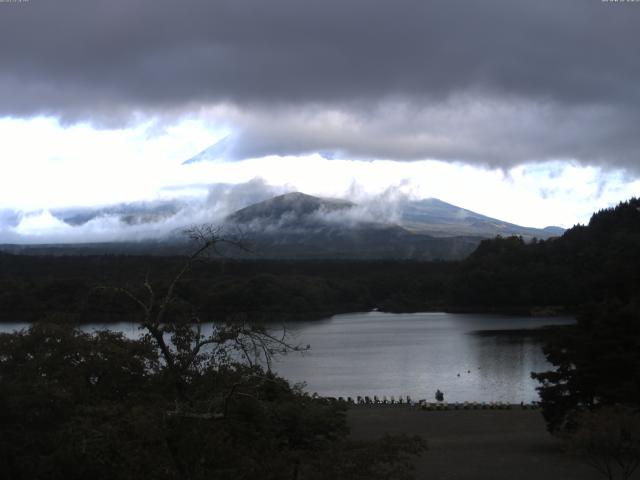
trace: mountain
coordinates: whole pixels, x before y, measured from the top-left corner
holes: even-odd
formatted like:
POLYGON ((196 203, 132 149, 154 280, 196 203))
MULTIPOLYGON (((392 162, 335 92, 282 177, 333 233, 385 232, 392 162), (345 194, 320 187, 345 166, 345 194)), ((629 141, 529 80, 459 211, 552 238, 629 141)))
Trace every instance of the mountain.
POLYGON ((521 236, 526 239, 537 238, 545 239, 554 236, 562 235, 564 229, 557 227, 548 227, 541 229, 521 226, 489 217, 433 198, 423 200, 404 203, 401 207, 401 225, 411 231, 427 233, 434 236, 470 235, 491 238, 498 235, 505 236, 521 236))
POLYGON ((436 238, 425 234, 412 232, 398 225, 359 219, 354 213, 357 205, 346 200, 316 197, 297 192, 293 192, 264 201, 239 210, 226 218, 227 223, 235 225, 251 239, 253 254, 271 258, 312 258, 409 259, 430 260, 437 259, 448 260, 461 258, 472 252, 480 242, 480 238, 462 237, 436 238))
POLYGON ((51 212, 53 216, 72 226, 81 226, 98 217, 117 217, 125 224, 130 225, 151 224, 163 221, 179 212, 181 205, 174 201, 155 201, 151 202, 139 202, 118 204, 110 206, 98 208, 77 208, 55 209, 51 212))
MULTIPOLYGON (((416 201, 405 201, 398 204, 399 218, 397 225, 412 233, 427 234, 434 237, 477 236, 485 238, 492 238, 498 235, 505 236, 521 236, 525 239, 538 238, 544 239, 562 234, 564 229, 557 227, 547 227, 543 229, 521 226, 489 217, 433 198, 416 201)), ((359 206, 344 199, 320 198, 298 192, 293 192, 245 207, 229 216, 227 220, 235 223, 266 222, 285 222, 292 225, 301 223, 318 222, 332 212, 343 213, 344 217, 356 222, 359 214, 354 210, 351 216, 349 210, 359 206)), ((338 214, 334 220, 340 219, 338 214)))
MULTIPOLYGON (((232 230, 236 228, 251 240, 254 252, 251 256, 269 258, 310 258, 455 260, 463 258, 473 252, 484 238, 517 235, 527 240, 535 237, 543 239, 558 235, 563 231, 556 227, 538 229, 520 226, 488 217, 435 199, 402 202, 395 205, 397 223, 391 223, 388 216, 380 216, 370 211, 367 205, 358 205, 345 199, 321 198, 297 192, 292 192, 249 205, 228 215, 224 221, 232 230)), ((80 228, 95 218, 116 219, 125 233, 115 242, 98 242, 82 245, 41 244, 28 246, 6 245, 2 249, 17 252, 36 252, 37 248, 56 254, 78 253, 81 249, 93 254, 104 252, 171 254, 182 251, 185 247, 180 233, 182 225, 188 225, 192 214, 200 222, 208 220, 219 223, 214 214, 217 203, 202 203, 197 207, 188 209, 177 200, 158 201, 121 204, 98 208, 80 208, 57 210, 51 213, 69 226, 80 228), (136 227, 135 234, 126 235, 127 227, 136 227)), ((2 212, 2 218, 9 224, 17 222, 8 212, 2 212)), ((227 251, 233 256, 239 252, 227 251)))
POLYGON ((386 258, 432 260, 436 259, 451 260, 463 258, 474 250, 483 238, 517 235, 527 239, 534 238, 547 238, 563 232, 558 228, 539 229, 520 226, 495 219, 434 199, 400 203, 398 207, 400 220, 396 225, 381 219, 375 222, 364 208, 344 199, 320 198, 298 192, 293 192, 262 201, 237 211, 226 218, 226 223, 236 226, 252 240, 255 253, 260 256, 282 258, 386 258))
POLYGON ((231 135, 227 135, 217 142, 200 152, 198 154, 183 162, 182 165, 188 165, 197 163, 221 160, 234 160, 234 148, 236 144, 236 138, 231 135))
POLYGON ((264 222, 285 222, 292 225, 296 222, 301 223, 317 222, 312 215, 349 210, 357 205, 347 200, 322 198, 316 197, 298 192, 291 192, 249 206, 239 210, 226 218, 233 223, 248 223, 257 221, 264 222))

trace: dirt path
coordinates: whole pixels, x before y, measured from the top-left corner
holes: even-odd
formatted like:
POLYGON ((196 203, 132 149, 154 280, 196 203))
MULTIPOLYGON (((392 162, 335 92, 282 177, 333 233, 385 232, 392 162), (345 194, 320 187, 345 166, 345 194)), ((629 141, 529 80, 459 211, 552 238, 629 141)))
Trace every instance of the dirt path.
MULTIPOLYGON (((374 407, 354 407, 348 411, 348 420, 352 430, 352 437, 358 439, 374 438, 387 433, 419 434, 428 441, 428 450, 416 463, 416 479, 443 480, 472 480, 594 480, 603 478, 594 470, 563 451, 561 444, 547 433, 541 414, 536 410, 523 410, 518 407, 510 410, 478 410, 424 411, 410 408, 374 407)), ((640 478, 637 471, 634 478, 640 478)))

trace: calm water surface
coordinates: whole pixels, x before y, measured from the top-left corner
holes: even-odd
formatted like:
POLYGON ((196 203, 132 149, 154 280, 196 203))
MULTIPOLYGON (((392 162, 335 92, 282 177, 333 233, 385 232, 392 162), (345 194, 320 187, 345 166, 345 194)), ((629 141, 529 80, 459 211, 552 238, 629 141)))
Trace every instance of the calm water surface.
POLYGON ((293 381, 306 381, 308 390, 325 396, 390 395, 410 395, 413 399, 426 398, 431 401, 437 388, 444 392, 446 401, 503 401, 516 403, 537 400, 536 383, 530 376, 531 371, 543 371, 550 368, 542 352, 541 344, 528 336, 479 335, 474 332, 485 330, 505 330, 537 328, 543 326, 575 323, 573 318, 543 317, 533 318, 493 315, 434 313, 397 314, 371 312, 365 313, 338 315, 325 320, 304 322, 293 326, 296 340, 303 344, 311 344, 312 350, 302 356, 290 355, 277 361, 275 367, 280 374, 293 381))
MULTIPOLYGON (((573 323, 574 319, 566 317, 516 317, 503 315, 430 313, 400 314, 370 312, 338 315, 327 319, 299 322, 288 326, 294 343, 311 344, 311 350, 302 354, 290 354, 276 359, 273 369, 293 382, 306 382, 308 391, 325 396, 388 396, 409 395, 414 399, 426 398, 431 401, 437 388, 444 392, 446 401, 502 401, 515 403, 537 400, 536 382, 530 378, 531 371, 543 371, 550 368, 543 355, 540 343, 526 335, 478 335, 477 331, 530 329, 548 325, 561 325, 573 323)), ((121 331, 132 338, 138 335, 137 325, 131 322, 106 325, 87 325, 82 328, 88 330, 104 328, 121 331)), ((25 324, 0 324, 1 331, 23 328, 25 324)))

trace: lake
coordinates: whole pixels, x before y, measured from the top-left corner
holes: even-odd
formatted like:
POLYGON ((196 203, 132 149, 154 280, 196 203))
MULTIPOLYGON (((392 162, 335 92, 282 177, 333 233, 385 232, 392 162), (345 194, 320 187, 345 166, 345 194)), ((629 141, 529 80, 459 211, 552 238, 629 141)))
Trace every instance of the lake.
MULTIPOLYGON (((451 402, 472 401, 485 402, 498 401, 514 403, 536 401, 538 397, 536 390, 537 383, 530 376, 531 371, 543 371, 550 368, 542 352, 541 343, 530 335, 504 334, 505 331, 533 329, 549 325, 567 325, 576 321, 569 317, 518 317, 506 315, 433 313, 397 314, 374 312, 335 315, 327 319, 298 322, 288 325, 294 343, 311 344, 311 351, 277 357, 273 369, 293 382, 306 382, 308 391, 324 396, 410 396, 415 400, 423 398, 433 402, 436 388, 444 392, 445 400, 451 402)), ((112 328, 133 337, 138 335, 137 326, 131 322, 107 325, 85 325, 82 329, 112 328)), ((0 331, 9 331, 27 326, 23 324, 1 324, 0 331)))

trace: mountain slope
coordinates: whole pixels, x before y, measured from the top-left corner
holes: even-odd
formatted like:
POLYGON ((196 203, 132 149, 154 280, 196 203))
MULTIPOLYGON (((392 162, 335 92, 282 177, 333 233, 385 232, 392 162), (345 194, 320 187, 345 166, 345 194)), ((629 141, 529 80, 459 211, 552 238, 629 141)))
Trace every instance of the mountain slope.
POLYGON ((228 221, 236 223, 245 223, 258 221, 281 222, 285 221, 289 223, 298 222, 310 222, 312 214, 319 214, 345 210, 355 207, 353 203, 346 200, 322 198, 316 197, 298 192, 293 192, 274 197, 265 201, 254 204, 239 210, 227 217, 228 221))
MULTIPOLYGON (((271 258, 330 258, 450 260, 460 259, 473 252, 483 238, 518 235, 525 239, 549 237, 561 232, 550 229, 534 229, 504 222, 433 199, 396 204, 398 223, 390 223, 389 216, 376 213, 377 205, 358 205, 343 199, 321 198, 297 192, 292 192, 255 203, 235 211, 223 220, 215 212, 219 207, 216 201, 207 200, 195 206, 176 200, 131 203, 98 208, 61 209, 52 213, 72 229, 83 228, 94 219, 105 220, 98 227, 109 226, 124 234, 102 240, 97 236, 83 239, 88 245, 63 246, 59 239, 38 242, 40 248, 60 254, 85 248, 92 253, 109 252, 148 252, 170 254, 181 248, 182 239, 179 232, 194 217, 199 222, 226 223, 244 232, 254 245, 255 256, 271 258)), ((14 223, 21 221, 19 216, 14 219, 4 211, 2 218, 14 223)), ((26 249, 34 252, 33 247, 24 248, 17 245, 6 246, 12 251, 26 249)), ((243 193, 241 205, 254 198, 243 193)), ((228 208, 228 198, 224 195, 216 195, 223 200, 228 208)), ((14 242, 10 243, 32 243, 37 247, 36 242, 14 242)))
POLYGON ((411 232, 398 225, 360 219, 354 215, 356 205, 346 200, 319 198, 297 192, 293 192, 264 201, 239 210, 227 218, 227 222, 239 226, 252 241, 255 253, 261 256, 275 258, 358 258, 362 259, 383 258, 431 260, 436 259, 450 260, 464 257, 474 250, 481 238, 465 237, 437 238, 428 235, 411 232))
POLYGON ((434 198, 430 198, 418 201, 407 202, 401 206, 401 225, 411 231, 427 233, 436 236, 469 235, 479 236, 492 238, 498 235, 506 236, 517 235, 527 238, 547 238, 560 235, 565 231, 559 227, 547 227, 543 229, 522 226, 499 220, 465 209, 450 204, 434 198))
POLYGON ((161 222, 174 215, 180 210, 180 206, 177 202, 171 201, 154 201, 152 202, 143 202, 125 203, 99 208, 81 208, 53 209, 52 214, 70 226, 81 226, 96 218, 103 216, 110 216, 117 217, 124 223, 129 225, 146 224, 152 224, 161 222))
POLYGON ((214 144, 208 147, 189 159, 182 162, 182 165, 189 165, 203 162, 207 162, 219 160, 234 160, 234 148, 237 140, 231 135, 227 135, 214 144))

